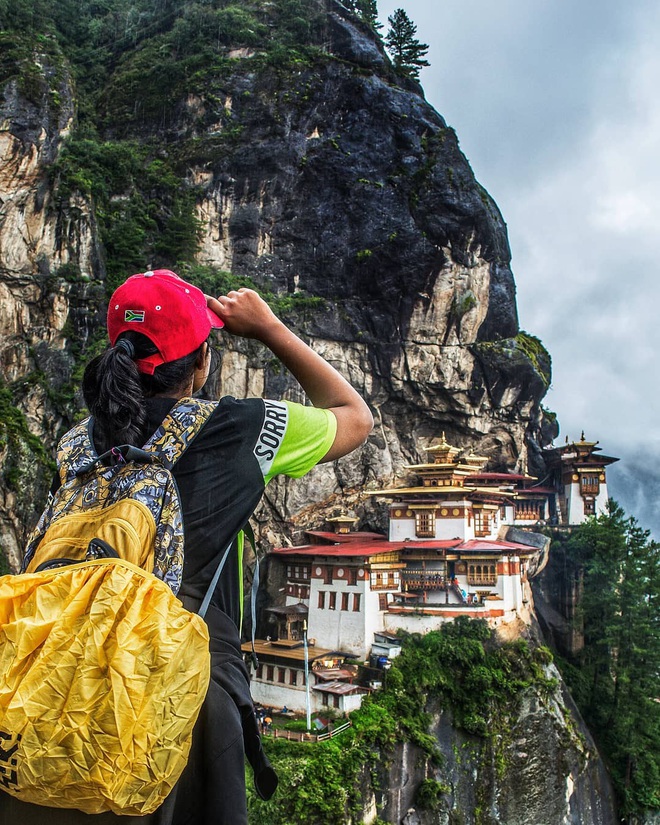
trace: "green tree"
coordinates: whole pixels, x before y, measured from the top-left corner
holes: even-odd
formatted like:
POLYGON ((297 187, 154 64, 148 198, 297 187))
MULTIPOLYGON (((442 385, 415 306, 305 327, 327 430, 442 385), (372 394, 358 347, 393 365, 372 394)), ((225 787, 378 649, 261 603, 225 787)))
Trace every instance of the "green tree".
POLYGON ((657 700, 660 695, 660 614, 658 610, 660 595, 660 545, 614 502, 610 502, 608 513, 591 519, 572 533, 565 546, 567 557, 577 566, 583 589, 580 611, 584 634, 584 647, 577 661, 566 668, 566 677, 588 725, 594 734, 608 763, 620 799, 622 816, 629 817, 660 806, 660 707, 657 700))
POLYGON ((415 36, 418 29, 403 9, 399 8, 393 14, 388 17, 389 28, 385 41, 388 49, 392 57, 395 69, 403 74, 418 79, 421 67, 430 66, 429 62, 425 59, 429 46, 420 42, 415 36))
POLYGON ((380 30, 383 26, 378 20, 377 0, 354 0, 355 10, 361 19, 368 24, 375 30, 380 30))
POLYGON ((376 30, 383 28, 383 24, 378 22, 378 5, 377 0, 341 0, 341 4, 346 8, 358 15, 359 18, 376 30))

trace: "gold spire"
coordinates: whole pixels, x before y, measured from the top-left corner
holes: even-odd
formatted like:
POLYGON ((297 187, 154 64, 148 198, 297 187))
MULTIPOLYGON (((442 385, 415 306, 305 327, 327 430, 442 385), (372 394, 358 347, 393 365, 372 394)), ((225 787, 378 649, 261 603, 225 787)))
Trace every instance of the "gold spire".
POLYGON ((454 447, 447 442, 445 432, 443 431, 440 443, 436 445, 427 448, 427 452, 432 455, 434 460, 433 463, 438 464, 444 464, 455 463, 454 458, 461 452, 460 448, 454 447))

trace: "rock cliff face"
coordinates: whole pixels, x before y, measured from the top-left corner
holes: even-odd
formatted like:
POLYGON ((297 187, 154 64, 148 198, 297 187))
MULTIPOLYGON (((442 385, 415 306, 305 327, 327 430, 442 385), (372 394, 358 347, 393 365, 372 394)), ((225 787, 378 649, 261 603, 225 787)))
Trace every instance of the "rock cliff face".
MULTIPOLYGON (((335 508, 368 480, 387 480, 419 455, 420 446, 445 431, 451 440, 492 456, 492 468, 536 466, 544 426, 539 404, 550 378, 550 359, 535 339, 519 332, 505 225, 495 203, 475 180, 454 133, 426 101, 418 84, 395 76, 374 32, 333 0, 316 9, 310 23, 315 52, 272 57, 257 44, 218 43, 212 67, 201 81, 168 85, 168 73, 147 63, 151 40, 124 50, 108 69, 92 115, 86 102, 85 135, 93 119, 95 142, 76 140, 77 100, 67 57, 52 37, 38 37, 16 55, 0 100, 0 294, 3 305, 0 360, 7 385, 33 433, 48 444, 70 421, 81 401, 75 394, 75 371, 89 353, 90 331, 102 323, 104 281, 150 266, 174 265, 173 254, 187 257, 173 230, 173 214, 190 206, 197 221, 197 248, 189 261, 250 278, 257 287, 292 300, 288 319, 321 352, 331 359, 369 399, 377 421, 374 435, 359 453, 287 489, 273 485, 260 518, 272 539, 283 538, 281 526, 314 500, 335 508), (116 270, 136 225, 145 234, 134 204, 152 197, 171 208, 160 224, 173 246, 137 244, 123 270, 116 270), (117 181, 113 178, 129 147, 148 172, 117 181), (188 200, 182 205, 161 182, 169 173, 188 200), (163 170, 156 195, 140 180, 163 170), (63 141, 73 132, 72 149, 62 154, 63 141), (29 66, 31 84, 21 83, 29 66), (306 307, 308 295, 322 300, 306 307)), ((222 392, 300 395, 262 351, 225 337, 222 341, 222 392)), ((23 531, 7 519, 2 546, 15 565, 23 531)))
POLYGON ((580 568, 568 558, 561 542, 555 542, 548 563, 532 583, 536 613, 546 638, 561 655, 573 660, 584 647, 584 640, 581 613, 581 605, 583 593, 583 574, 580 568))
MULTIPOLYGON (((581 721, 570 696, 560 685, 552 695, 542 697, 531 689, 524 698, 515 727, 511 730, 509 740, 496 754, 491 746, 458 730, 447 712, 436 712, 433 730, 445 761, 436 769, 421 758, 418 749, 409 744, 400 745, 389 778, 388 790, 379 801, 385 820, 410 825, 474 825, 478 823, 516 825, 613 825, 619 821, 615 814, 611 784, 588 731, 581 721), (443 791, 441 798, 431 806, 418 795, 421 783, 429 779, 438 782, 443 791)), ((560 676, 554 666, 549 666, 549 675, 560 676)))

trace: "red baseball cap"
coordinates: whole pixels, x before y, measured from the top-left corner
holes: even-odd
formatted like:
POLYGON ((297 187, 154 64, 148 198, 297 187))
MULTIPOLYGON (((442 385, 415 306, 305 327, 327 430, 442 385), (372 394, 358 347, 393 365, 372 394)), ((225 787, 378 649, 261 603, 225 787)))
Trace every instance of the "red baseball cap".
POLYGON ((121 333, 131 330, 145 335, 158 349, 157 353, 135 362, 140 372, 151 375, 157 366, 183 357, 193 352, 207 339, 212 328, 223 328, 224 322, 207 307, 206 297, 200 289, 182 279, 172 271, 161 269, 133 275, 113 293, 109 303, 107 321, 108 334, 113 347, 121 333))

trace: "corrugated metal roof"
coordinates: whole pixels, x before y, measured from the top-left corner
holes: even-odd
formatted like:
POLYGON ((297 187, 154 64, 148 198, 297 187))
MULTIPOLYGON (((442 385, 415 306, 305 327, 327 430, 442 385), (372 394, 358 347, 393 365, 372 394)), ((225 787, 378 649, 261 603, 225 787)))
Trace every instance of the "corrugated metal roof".
POLYGON ((266 608, 266 612, 271 612, 277 615, 308 615, 308 606, 302 603, 298 603, 298 604, 286 606, 278 606, 266 608))
POLYGON ((331 668, 333 669, 317 670, 314 671, 314 675, 320 680, 327 682, 345 681, 349 679, 355 679, 357 675, 357 672, 341 668, 331 668))
MULTIPOLYGON (((304 648, 302 640, 297 647, 280 647, 277 642, 271 642, 263 640, 255 640, 254 645, 255 652, 260 659, 263 655, 265 661, 269 658, 276 658, 304 662, 304 648)), ((308 660, 310 664, 318 659, 331 658, 358 659, 357 655, 346 652, 326 649, 312 645, 308 645, 308 660)), ((251 642, 246 642, 241 645, 242 652, 251 654, 252 648, 251 642)))
POLYGON ((313 690, 325 693, 340 695, 359 693, 366 693, 365 689, 357 685, 353 685, 346 682, 337 681, 324 684, 314 685, 313 690))

